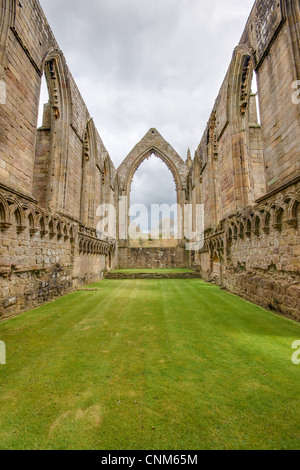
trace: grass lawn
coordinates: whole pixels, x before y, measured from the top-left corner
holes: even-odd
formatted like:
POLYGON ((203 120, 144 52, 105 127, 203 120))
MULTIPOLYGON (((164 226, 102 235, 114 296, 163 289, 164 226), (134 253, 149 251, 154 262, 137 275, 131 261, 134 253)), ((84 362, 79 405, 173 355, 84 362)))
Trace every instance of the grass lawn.
POLYGON ((116 450, 120 449, 179 450, 210 449, 300 449, 300 367, 292 364, 292 343, 300 338, 300 325, 275 315, 200 280, 133 280, 113 281, 105 280, 92 286, 98 291, 73 293, 45 306, 0 324, 0 339, 7 344, 7 366, 0 366, 0 449, 95 449, 116 450))
POLYGON ((189 273, 194 271, 186 268, 161 268, 159 269, 121 269, 113 270, 112 273, 119 273, 138 274, 142 273, 149 274, 158 274, 189 273))

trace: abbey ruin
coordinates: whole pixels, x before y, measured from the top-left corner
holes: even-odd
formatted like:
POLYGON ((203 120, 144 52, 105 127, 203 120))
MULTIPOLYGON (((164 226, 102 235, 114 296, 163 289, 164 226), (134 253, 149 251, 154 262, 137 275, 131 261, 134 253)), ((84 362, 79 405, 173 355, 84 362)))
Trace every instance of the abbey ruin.
POLYGON ((117 170, 99 135, 58 45, 37 0, 1 0, 0 7, 0 263, 0 319, 13 316, 86 284, 101 279, 106 271, 116 267, 192 267, 206 280, 212 281, 245 298, 269 309, 300 320, 300 76, 300 2, 296 0, 256 0, 240 41, 233 53, 233 57, 194 158, 182 159, 155 129, 150 129, 117 170), (141 162, 152 153, 164 161, 172 173, 176 184, 179 206, 205 204, 205 245, 199 250, 186 251, 186 240, 180 240, 175 248, 155 248, 145 250, 133 248, 117 233, 115 237, 101 236, 96 230, 97 223, 96 208, 104 203, 118 207, 120 198, 129 195, 132 178, 141 162), (50 99, 44 110, 42 128, 37 126, 42 75, 46 77, 50 99), (256 96, 250 89, 254 73, 258 83, 259 114, 256 96))

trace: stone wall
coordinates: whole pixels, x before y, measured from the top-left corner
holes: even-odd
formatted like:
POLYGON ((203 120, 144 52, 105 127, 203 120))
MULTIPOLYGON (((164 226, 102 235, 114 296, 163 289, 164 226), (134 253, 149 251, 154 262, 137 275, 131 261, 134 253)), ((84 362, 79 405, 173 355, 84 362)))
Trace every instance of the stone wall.
POLYGON ((193 202, 205 205, 205 243, 202 251, 192 254, 192 264, 199 269, 205 279, 212 280, 234 292, 263 306, 300 320, 299 206, 300 202, 300 140, 299 107, 295 101, 295 80, 300 80, 299 44, 300 30, 300 3, 292 0, 256 0, 240 42, 236 48, 229 68, 211 114, 205 133, 195 154, 190 179, 190 192, 193 202), (256 98, 253 92, 255 74, 257 79, 258 90, 259 114, 256 105, 256 98))
POLYGON ((229 290, 263 306, 296 319, 300 320, 300 203, 300 177, 294 182, 264 198, 256 205, 229 218, 207 236, 204 247, 200 255, 201 272, 204 279, 211 280, 223 285, 229 290))
POLYGON ((292 102, 293 82, 299 78, 298 71, 298 58, 295 54, 295 49, 299 51, 299 21, 300 9, 299 2, 294 0, 260 0, 256 2, 248 21, 241 41, 252 54, 257 74, 260 108, 262 124, 262 137, 264 154, 266 189, 268 193, 281 186, 300 174, 299 141, 300 136, 299 107, 292 102))
POLYGON ((209 119, 206 130, 196 152, 193 164, 191 193, 200 192, 197 201, 205 205, 206 223, 207 229, 218 223, 228 216, 250 205, 254 205, 256 200, 289 182, 300 174, 299 146, 300 142, 299 105, 293 104, 294 82, 298 77, 298 59, 294 53, 300 49, 294 43, 300 36, 294 37, 294 31, 299 29, 299 2, 264 0, 257 0, 248 21, 240 42, 234 52, 232 60, 209 119), (256 111, 253 94, 255 74, 257 78, 260 120, 256 111), (293 14, 289 14, 289 3, 293 4, 293 14))
POLYGON ((1 4, 1 34, 0 79, 5 85, 6 93, 6 102, 0 106, 1 139, 0 144, 1 159, 0 172, 0 182, 27 195, 34 196, 43 208, 54 212, 60 211, 78 219, 84 219, 92 196, 95 207, 102 202, 104 194, 103 188, 104 166, 108 166, 111 179, 115 178, 115 170, 68 67, 63 54, 58 45, 37 0, 29 0, 23 4, 14 0, 9 0, 1 4), (42 128, 37 129, 38 113, 42 75, 47 82, 49 93, 49 102, 45 109, 42 128), (87 203, 83 212, 82 201, 87 192, 87 203), (101 193, 95 190, 96 186, 102 189, 101 193), (82 184, 86 186, 83 193, 82 184))
POLYGON ((10 316, 42 303, 85 283, 101 279, 103 270, 114 266, 115 244, 113 240, 107 241, 96 235, 96 211, 99 204, 113 202, 119 197, 115 169, 91 118, 70 71, 37 0, 22 2, 7 0, 0 2, 0 83, 1 87, 0 116, 0 318, 10 316), (42 128, 37 129, 39 103, 42 77, 46 80, 49 92, 49 102, 45 105, 42 128))
POLYGON ((187 268, 189 264, 188 255, 184 247, 168 248, 135 248, 119 246, 118 253, 118 266, 122 269, 143 269, 174 268, 187 268))
POLYGON ((268 308, 300 320, 300 202, 300 182, 282 189, 279 193, 265 199, 251 210, 230 220, 227 226, 227 261, 224 273, 224 284, 229 290, 243 295, 249 299, 268 308), (244 226, 244 235, 240 232, 244 226))
POLYGON ((71 291, 84 284, 102 279, 104 271, 111 268, 115 264, 114 256, 116 246, 113 240, 99 240, 94 230, 64 216, 52 215, 42 210, 34 199, 1 186, 0 191, 1 232, 0 261, 0 319, 9 317, 71 291))
POLYGON ((117 172, 102 141, 37 0, 22 2, 7 0, 0 3, 0 316, 7 317, 39 304, 88 282, 100 279, 104 270, 118 265, 124 268, 196 267, 202 275, 259 304, 299 319, 299 254, 300 157, 299 92, 296 88, 300 77, 300 2, 292 0, 256 0, 213 108, 206 128, 193 160, 189 152, 186 163, 155 129, 151 129, 129 154, 117 172), (203 204, 205 212, 205 240, 203 250, 186 253, 184 247, 164 249, 131 248, 121 241, 118 254, 118 242, 96 232, 97 221, 96 208, 103 203, 115 205, 123 195, 129 199, 131 181, 138 166, 152 153, 161 158, 173 173, 177 189, 178 201, 182 208, 189 204, 203 204), (43 125, 37 130, 38 111, 42 76, 48 82, 49 102, 44 106, 43 125), (259 113, 257 107, 253 79, 257 76, 259 113))

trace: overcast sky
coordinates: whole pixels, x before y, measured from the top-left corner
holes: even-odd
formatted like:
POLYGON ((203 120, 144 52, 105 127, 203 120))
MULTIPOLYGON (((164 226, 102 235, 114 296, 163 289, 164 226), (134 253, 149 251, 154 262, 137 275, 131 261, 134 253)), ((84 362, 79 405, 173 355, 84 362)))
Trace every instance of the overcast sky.
MULTIPOLYGON (((255 0, 40 0, 49 22, 106 147, 116 167, 151 127, 155 127, 185 160, 189 146, 193 154, 200 141, 214 103, 231 60, 234 48, 238 43, 255 0)), ((134 181, 139 181, 140 194, 135 201, 144 202, 144 194, 156 196, 161 184, 152 187, 160 167, 158 160, 153 165, 144 163, 134 181)), ((162 195, 167 201, 173 184, 172 177, 167 184, 168 173, 164 174, 166 189, 162 195)))

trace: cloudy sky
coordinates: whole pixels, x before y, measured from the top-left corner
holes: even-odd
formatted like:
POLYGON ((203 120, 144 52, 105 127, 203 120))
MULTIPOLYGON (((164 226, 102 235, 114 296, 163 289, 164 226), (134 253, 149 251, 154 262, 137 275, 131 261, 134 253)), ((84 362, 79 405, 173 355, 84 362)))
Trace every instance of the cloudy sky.
MULTIPOLYGON (((238 43, 255 0, 39 0, 47 17, 106 147, 116 167, 151 127, 155 127, 185 160, 189 146, 193 154, 200 141, 215 100, 230 62, 234 48, 238 43)), ((157 159, 144 164, 136 175, 133 185, 135 202, 145 202, 159 195, 168 203, 174 200, 172 178, 157 159), (152 185, 159 175, 164 182, 165 191, 161 191, 161 184, 152 185)))

